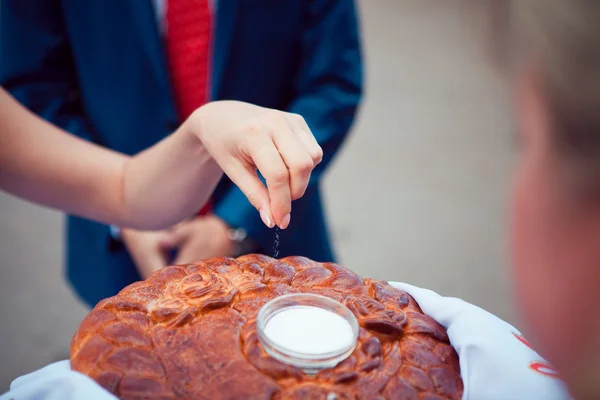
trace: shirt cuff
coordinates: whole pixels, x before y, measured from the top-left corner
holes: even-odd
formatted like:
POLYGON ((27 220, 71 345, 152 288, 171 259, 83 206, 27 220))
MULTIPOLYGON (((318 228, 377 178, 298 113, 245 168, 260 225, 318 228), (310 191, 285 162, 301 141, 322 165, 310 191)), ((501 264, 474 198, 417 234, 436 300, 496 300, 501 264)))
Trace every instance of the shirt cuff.
POLYGON ((110 235, 113 240, 117 241, 121 240, 120 239, 121 228, 114 225, 110 225, 109 227, 110 231, 110 235))

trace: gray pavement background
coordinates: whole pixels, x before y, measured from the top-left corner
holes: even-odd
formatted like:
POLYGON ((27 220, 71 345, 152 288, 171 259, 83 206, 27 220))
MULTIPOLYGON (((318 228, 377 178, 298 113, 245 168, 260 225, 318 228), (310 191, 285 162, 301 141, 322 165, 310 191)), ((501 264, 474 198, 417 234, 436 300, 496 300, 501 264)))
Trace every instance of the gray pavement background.
MULTIPOLYGON (((326 196, 336 244, 342 263, 364 276, 408 282, 470 301, 512 322, 514 318, 508 282, 505 226, 507 186, 514 154, 505 88, 487 60, 482 34, 471 2, 460 0, 361 0, 361 6, 367 76, 367 94, 355 130, 325 180, 326 196)), ((70 339, 86 311, 76 300, 63 280, 62 218, 59 213, 39 208, 0 193, 0 392, 4 392, 15 377, 67 355, 70 339)))

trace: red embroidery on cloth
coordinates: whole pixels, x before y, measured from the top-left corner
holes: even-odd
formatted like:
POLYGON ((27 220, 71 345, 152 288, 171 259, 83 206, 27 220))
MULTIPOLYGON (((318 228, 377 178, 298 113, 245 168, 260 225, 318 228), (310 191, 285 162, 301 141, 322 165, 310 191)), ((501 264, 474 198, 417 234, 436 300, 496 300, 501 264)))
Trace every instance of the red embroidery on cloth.
MULTIPOLYGON (((542 375, 549 377, 560 379, 560 378, 557 372, 551 365, 546 362, 542 361, 534 361, 529 364, 529 368, 534 371, 542 375)), ((535 351, 529 342, 520 334, 513 332, 514 337, 517 339, 531 350, 535 351)))
POLYGON ((549 377, 560 379, 560 378, 556 370, 555 370, 548 364, 544 362, 536 361, 537 362, 532 362, 529 364, 529 368, 536 372, 549 377))
POLYGON ((530 349, 535 351, 528 341, 521 335, 514 332, 513 331, 513 335, 521 342, 526 345, 530 349))

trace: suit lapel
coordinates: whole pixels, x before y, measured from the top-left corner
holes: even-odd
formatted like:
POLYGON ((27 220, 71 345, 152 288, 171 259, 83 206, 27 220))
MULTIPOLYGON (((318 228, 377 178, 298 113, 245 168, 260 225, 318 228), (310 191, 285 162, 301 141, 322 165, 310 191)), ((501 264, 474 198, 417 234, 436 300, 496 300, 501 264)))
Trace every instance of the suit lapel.
POLYGON ((219 99, 225 72, 231 49, 231 45, 234 32, 237 13, 238 0, 219 0, 215 2, 216 6, 216 26, 214 30, 215 34, 215 38, 213 44, 212 91, 212 99, 219 99))
POLYGON ((160 90, 162 96, 168 96, 165 102, 170 104, 170 115, 175 118, 176 113, 172 94, 172 90, 169 77, 163 39, 160 33, 156 14, 151 0, 144 1, 124 1, 128 6, 133 24, 133 33, 137 36, 144 55, 148 58, 149 63, 160 90))
MULTIPOLYGON (((127 5, 132 20, 134 33, 138 36, 140 45, 149 62, 162 93, 168 94, 171 115, 175 117, 176 113, 168 71, 164 47, 164 41, 160 34, 152 0, 144 1, 125 1, 121 4, 127 5)), ((213 45, 212 86, 211 95, 212 99, 219 99, 227 63, 230 55, 232 39, 234 34, 239 0, 218 0, 213 3, 216 7, 215 29, 214 27, 215 37, 213 45)))

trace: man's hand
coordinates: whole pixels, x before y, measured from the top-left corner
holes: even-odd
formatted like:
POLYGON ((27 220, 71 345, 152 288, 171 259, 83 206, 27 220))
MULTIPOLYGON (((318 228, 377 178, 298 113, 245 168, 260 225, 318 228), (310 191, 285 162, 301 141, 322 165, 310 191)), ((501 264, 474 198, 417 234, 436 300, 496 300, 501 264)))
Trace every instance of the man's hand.
POLYGON ((145 279, 154 272, 164 267, 168 264, 167 252, 171 247, 169 240, 169 235, 168 231, 140 231, 129 229, 122 229, 121 234, 122 240, 129 252, 142 278, 145 279))
POLYGON ((228 236, 228 226, 219 218, 213 215, 202 217, 198 217, 188 221, 183 222, 172 228, 169 235, 168 242, 178 248, 177 254, 174 264, 180 264, 202 260, 215 257, 231 256, 233 249, 232 243, 228 236))

